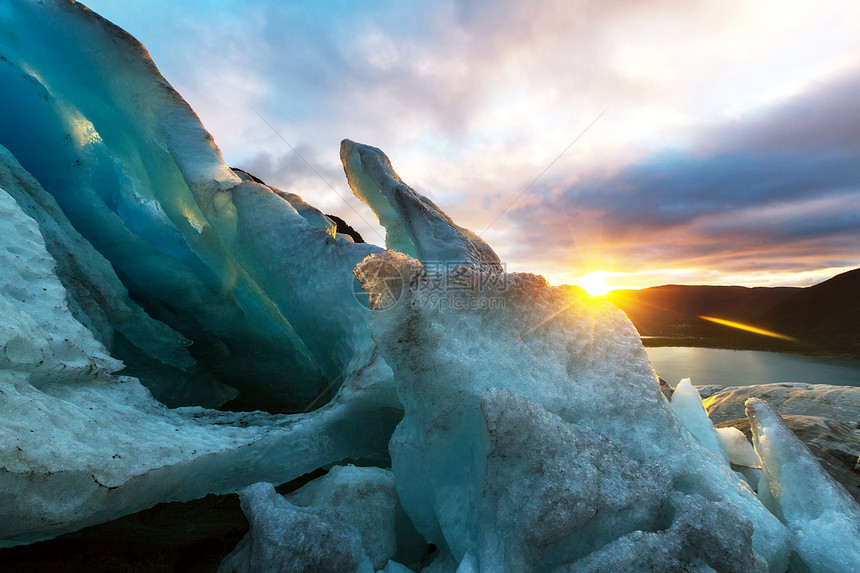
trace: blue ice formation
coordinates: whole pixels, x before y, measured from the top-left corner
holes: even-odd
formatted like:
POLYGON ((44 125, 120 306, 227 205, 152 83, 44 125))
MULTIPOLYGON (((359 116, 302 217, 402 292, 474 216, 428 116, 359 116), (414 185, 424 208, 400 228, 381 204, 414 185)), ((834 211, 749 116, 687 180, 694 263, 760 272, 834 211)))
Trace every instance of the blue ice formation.
POLYGON ((241 400, 265 399, 268 410, 302 411, 322 394, 323 404, 349 372, 361 367, 363 346, 357 339, 369 340, 365 317, 352 300, 339 295, 352 289, 351 267, 378 248, 337 239, 332 229, 318 224, 326 218, 310 206, 293 204, 264 185, 242 180, 225 165, 217 147, 190 108, 159 74, 141 44, 78 4, 67 2, 21 2, 7 3, 2 19, 9 32, 0 36, 0 105, 9 112, 0 125, 0 141, 55 200, 74 228, 113 266, 131 295, 163 327, 168 344, 187 339, 194 343, 171 354, 186 353, 182 361, 164 364, 163 354, 140 347, 149 333, 137 332, 135 320, 122 326, 110 315, 103 331, 109 346, 144 378, 186 380, 186 385, 151 385, 158 398, 171 405, 207 403, 216 406, 237 393, 226 388, 216 394, 207 391, 214 382, 240 391, 241 400), (70 50, 68 46, 87 46, 87 50, 70 50))
POLYGON ((298 570, 467 572, 526 571, 785 571, 788 567, 824 571, 857 571, 859 509, 764 403, 749 403, 753 445, 739 433, 714 429, 690 383, 680 385, 671 403, 664 399, 634 327, 618 309, 573 287, 551 287, 540 276, 506 272, 490 246, 400 179, 381 150, 344 140, 340 153, 352 192, 369 204, 387 231, 386 249, 339 236, 333 221, 298 197, 231 170, 191 109, 160 75, 143 47, 126 33, 70 0, 3 0, 0 9, 0 257, 0 547, 31 543, 159 504, 238 490, 252 530, 220 567, 222 571, 298 570), (320 468, 329 472, 284 498, 272 486, 320 468), (368 305, 352 296, 356 277, 368 294, 368 305))

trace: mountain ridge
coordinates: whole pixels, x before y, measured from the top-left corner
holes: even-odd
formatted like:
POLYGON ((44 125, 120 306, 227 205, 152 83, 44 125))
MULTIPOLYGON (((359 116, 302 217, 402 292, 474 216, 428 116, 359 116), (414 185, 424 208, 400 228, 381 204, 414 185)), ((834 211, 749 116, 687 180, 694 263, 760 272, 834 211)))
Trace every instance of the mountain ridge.
POLYGON ((778 351, 860 358, 860 284, 860 268, 837 275, 810 287, 755 287, 700 285, 662 285, 639 290, 625 289, 610 291, 605 297, 628 315, 648 346, 697 346, 778 351), (770 331, 791 338, 787 340, 752 333, 707 321, 702 316, 715 317, 770 331))

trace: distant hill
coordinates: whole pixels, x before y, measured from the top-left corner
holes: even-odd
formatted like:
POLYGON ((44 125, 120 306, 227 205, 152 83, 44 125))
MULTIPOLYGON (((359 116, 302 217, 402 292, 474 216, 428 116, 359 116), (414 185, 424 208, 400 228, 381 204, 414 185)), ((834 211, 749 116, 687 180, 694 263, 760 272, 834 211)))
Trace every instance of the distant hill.
POLYGON ((860 268, 839 275, 812 287, 801 288, 785 287, 763 287, 667 285, 638 290, 615 290, 605 297, 626 312, 649 346, 671 345, 774 350, 860 357, 860 268), (797 341, 788 341, 750 333, 703 320, 700 316, 709 316, 743 323, 793 337, 797 341))
POLYGON ((808 344, 823 350, 833 349, 839 352, 860 357, 860 269, 855 269, 813 286, 801 289, 788 298, 762 313, 762 324, 773 330, 789 333, 808 344))

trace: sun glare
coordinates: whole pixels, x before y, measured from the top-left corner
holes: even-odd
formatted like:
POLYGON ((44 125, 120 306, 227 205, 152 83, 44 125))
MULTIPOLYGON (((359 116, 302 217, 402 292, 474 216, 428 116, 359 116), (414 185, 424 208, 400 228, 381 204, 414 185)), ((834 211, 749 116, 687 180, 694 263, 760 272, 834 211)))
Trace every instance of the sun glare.
POLYGON ((576 284, 582 288, 592 296, 602 296, 609 292, 612 288, 606 283, 606 279, 612 274, 606 271, 595 271, 579 278, 576 284))
POLYGON ((722 325, 760 335, 796 342, 795 338, 749 325, 733 321, 707 316, 700 316, 701 319, 722 325))

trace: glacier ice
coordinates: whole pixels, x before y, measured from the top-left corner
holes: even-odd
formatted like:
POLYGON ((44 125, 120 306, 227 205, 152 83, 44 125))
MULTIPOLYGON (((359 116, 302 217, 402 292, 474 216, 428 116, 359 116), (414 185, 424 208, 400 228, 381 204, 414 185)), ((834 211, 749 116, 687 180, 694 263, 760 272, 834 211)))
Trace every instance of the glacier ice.
POLYGON ((757 469, 761 468, 761 460, 748 440, 743 432, 734 427, 716 428, 715 429, 728 455, 731 464, 751 468, 757 469))
POLYGON ((727 464, 729 463, 729 454, 725 446, 704 409, 699 392, 692 385, 690 377, 681 380, 672 394, 671 407, 677 418, 685 428, 691 432, 704 446, 727 464))
POLYGON ((744 404, 750 398, 764 399, 781 413, 784 422, 812 453, 822 467, 848 491, 860 503, 860 474, 857 470, 860 453, 860 430, 856 422, 860 417, 860 392, 855 388, 818 384, 782 383, 743 387, 726 387, 702 401, 721 433, 724 427, 732 427, 751 437, 750 423, 744 415, 744 404))
POLYGON ((287 481, 312 470, 343 459, 364 459, 376 463, 387 463, 386 442, 399 416, 395 408, 379 406, 385 400, 369 389, 344 387, 335 402, 308 415, 276 416, 260 413, 233 413, 190 408, 169 409, 160 404, 134 379, 98 377, 79 379, 72 384, 58 376, 36 385, 27 373, 3 368, 0 372, 0 410, 6 414, 0 426, 0 547, 43 539, 150 507, 158 502, 194 499, 210 493, 225 493, 258 480, 287 481))
POLYGON ((265 571, 291 573, 311 571, 333 571, 356 572, 361 570, 373 572, 362 549, 362 539, 358 529, 325 508, 303 508, 290 503, 277 493, 273 485, 261 482, 244 488, 239 492, 243 510, 248 517, 251 529, 247 537, 241 542, 237 552, 228 556, 218 571, 226 573, 239 573, 265 571))
MULTIPOLYGON (((398 395, 405 411, 389 445, 400 500, 420 533, 430 542, 449 549, 458 562, 471 554, 483 570, 524 564, 550 568, 583 558, 606 541, 641 529, 662 530, 672 527, 672 511, 645 511, 638 522, 636 507, 664 507, 670 496, 699 496, 711 502, 732 504, 740 520, 754 527, 725 526, 725 531, 752 539, 737 538, 733 543, 747 543, 777 571, 788 559, 787 532, 725 464, 717 460, 678 424, 663 397, 635 330, 621 311, 575 287, 551 287, 540 277, 523 274, 505 274, 505 287, 449 291, 460 301, 444 305, 423 304, 426 285, 421 264, 402 253, 387 251, 364 259, 355 270, 370 293, 388 288, 378 271, 382 265, 394 266, 411 286, 395 306, 374 313, 370 329, 383 357, 393 367, 398 395), (513 467, 493 475, 493 456, 534 464, 538 485, 565 497, 574 520, 553 527, 554 506, 517 500, 517 473, 513 467), (522 422, 510 433, 534 433, 527 448, 512 439, 499 440, 500 453, 492 455, 482 414, 503 390, 517 395, 512 400, 523 400, 522 422), (576 437, 569 438, 587 460, 593 448, 607 451, 588 476, 617 471, 620 478, 595 490, 573 470, 557 475, 548 468, 578 467, 577 449, 552 443, 563 438, 558 428, 567 425, 576 437), (515 513, 499 523, 499 516, 486 516, 492 490, 512 497, 505 506, 515 513), (629 521, 608 517, 590 522, 588 516, 604 506, 630 510, 629 521), (542 446, 561 453, 559 462, 541 458, 542 446), (477 303, 490 295, 498 302, 493 308, 477 303), (633 476, 622 471, 636 462, 640 470, 633 476), (519 531, 519 522, 542 524, 519 531), (547 421, 535 412, 546 411, 547 421), (497 559, 511 560, 501 566, 497 559)), ((469 285, 487 284, 477 270, 459 269, 469 285)))
POLYGON ((286 480, 343 458, 386 460, 385 445, 401 411, 390 387, 390 370, 374 351, 366 318, 370 311, 353 300, 351 268, 376 247, 338 240, 315 209, 258 183, 244 181, 224 165, 217 148, 190 109, 158 73, 142 46, 122 31, 75 3, 54 0, 45 3, 13 2, 4 5, 0 43, 1 100, 9 114, 0 125, 4 209, 11 213, 2 243, 10 248, 3 275, 11 278, 3 292, 4 345, 0 487, 3 545, 37 540, 168 501, 232 490, 261 479, 286 480), (236 395, 225 383, 240 388, 245 404, 275 410, 323 408, 308 415, 280 416, 165 408, 133 379, 110 375, 123 365, 112 354, 116 352, 164 403, 217 405, 236 395), (304 339, 293 326, 304 320, 304 339))
POLYGON ((56 376, 72 380, 101 372, 112 372, 120 369, 122 364, 110 356, 102 344, 96 340, 91 331, 75 319, 70 312, 65 289, 55 273, 56 263, 48 252, 36 221, 24 213, 9 193, 0 187, 0 237, 4 238, 0 250, 0 266, 3 270, 0 280, 0 305, 3 321, 0 325, 0 366, 44 378, 56 376))
POLYGON ((389 398, 378 386, 361 387, 354 381, 343 387, 334 402, 307 415, 272 416, 264 413, 231 413, 192 408, 169 409, 158 403, 135 379, 69 372, 74 383, 51 370, 38 380, 26 370, 21 368, 0 368, 0 410, 5 414, 0 423, 0 547, 39 540, 150 507, 157 502, 194 499, 209 493, 225 493, 258 480, 285 481, 342 459, 364 459, 376 463, 387 463, 386 443, 399 414, 395 406, 383 406, 389 398))
POLYGON ((361 537, 364 550, 374 567, 380 570, 390 560, 397 559, 397 519, 398 499, 393 475, 390 471, 374 467, 358 467, 350 465, 332 467, 327 474, 309 483, 286 497, 289 502, 300 507, 321 506, 328 508, 334 514, 357 529, 361 537))
POLYGON ((351 571, 361 566, 365 559, 372 565, 371 571, 382 569, 397 557, 397 497, 392 472, 374 467, 335 466, 325 475, 305 485, 296 491, 283 497, 277 494, 271 484, 259 483, 240 490, 242 507, 249 519, 251 530, 234 553, 226 558, 220 570, 227 571, 293 570, 300 571, 316 570, 351 571), (320 522, 309 529, 303 522, 317 518, 320 522), (342 554, 346 548, 348 556, 342 554))
POLYGON ((413 570, 397 562, 389 561, 386 565, 381 571, 384 573, 413 573, 413 570))
POLYGON ((449 265, 456 264, 491 272, 500 272, 502 268, 500 260, 491 247, 473 232, 459 226, 428 198, 419 194, 401 180, 394 170, 388 158, 380 149, 346 139, 341 142, 340 155, 349 184, 354 194, 371 207, 386 231, 386 247, 409 255, 425 263, 445 264, 449 265))
POLYGON ((678 420, 696 439, 719 459, 736 471, 755 491, 759 485, 761 462, 752 445, 741 431, 733 427, 715 428, 704 407, 698 389, 693 386, 689 377, 681 380, 673 392, 670 405, 678 420))
POLYGON ((751 423, 755 448, 762 461, 765 485, 769 490, 773 509, 793 532, 793 547, 805 566, 814 571, 855 572, 860 561, 860 507, 849 494, 824 471, 808 450, 786 426, 778 412, 761 399, 752 398, 747 401, 746 410, 751 423))
POLYGON ((0 547, 38 540, 143 509, 161 501, 191 499, 213 492, 225 492, 262 479, 289 480, 313 469, 348 457, 385 460, 387 439, 400 414, 389 385, 390 369, 377 358, 344 385, 335 400, 310 414, 274 416, 262 413, 219 412, 196 407, 170 409, 159 403, 135 379, 111 374, 123 365, 109 356, 104 346, 72 315, 66 290, 56 274, 56 262, 47 250, 36 220, 24 213, 12 196, 0 187, 0 265, 3 271, 0 287, 0 413, 0 547))
POLYGON ((197 375, 195 382, 189 382, 196 363, 186 348, 190 342, 181 335, 148 315, 138 304, 131 300, 126 289, 107 260, 72 227, 52 196, 22 167, 6 148, 0 145, 0 186, 14 198, 21 210, 36 222, 46 248, 56 262, 56 273, 66 290, 69 308, 74 318, 88 328, 112 355, 134 363, 138 368, 145 364, 148 384, 155 394, 167 402, 177 401, 214 406, 235 397, 235 389, 197 375))
MULTIPOLYGON (((765 404, 749 404, 755 451, 737 429, 713 428, 696 390, 686 381, 666 400, 633 326, 617 308, 574 287, 551 287, 539 276, 506 272, 491 247, 401 180, 382 150, 345 139, 340 148, 348 184, 374 211, 385 229, 388 250, 344 238, 334 220, 303 200, 224 164, 220 152, 191 109, 160 75, 143 47, 127 34, 73 1, 6 0, 0 10, 0 103, 6 112, 0 136, 0 548, 36 541, 170 501, 238 491, 252 530, 222 564, 222 571, 324 568, 348 571, 439 572, 662 570, 779 572, 799 564, 814 569, 857 570, 858 511, 765 404), (273 487, 321 467, 329 472, 284 497, 273 487), (353 298, 356 277, 368 292, 371 309, 353 298), (733 469, 742 469, 758 496, 733 469)), ((846 425, 856 409, 844 393, 811 390, 805 402, 835 410, 846 425)), ((703 402, 711 415, 743 414, 743 390, 721 392, 703 402)))
MULTIPOLYGON (((68 220, 121 275, 124 285, 148 314, 194 343, 188 348, 197 365, 179 364, 187 379, 184 391, 174 396, 168 386, 152 384, 159 398, 172 405, 194 404, 183 397, 202 395, 214 380, 240 390, 238 407, 264 402, 271 411, 299 411, 328 402, 340 384, 369 359, 366 311, 350 297, 353 265, 378 248, 336 239, 324 216, 312 207, 253 181, 244 181, 224 164, 220 152, 191 109, 160 75, 143 47, 127 34, 80 5, 62 0, 38 3, 11 0, 0 24, 16 33, 0 34, 0 107, 12 111, 0 125, 0 141, 58 202, 68 220), (67 46, 88 46, 87 50, 69 50, 67 46)), ((148 384, 148 360, 130 351, 129 368, 148 384)))
POLYGON ((670 475, 660 467, 648 467, 631 458, 606 438, 579 424, 567 423, 538 404, 508 391, 489 389, 484 391, 480 404, 481 434, 485 437, 479 456, 484 461, 483 476, 477 485, 480 492, 477 520, 479 555, 482 569, 493 571, 523 571, 550 568, 588 554, 610 539, 653 524, 653 517, 662 513, 671 487, 670 475))
POLYGON ((625 571, 695 572, 708 573, 716 571, 737 572, 767 571, 767 563, 753 551, 748 542, 753 525, 741 516, 736 507, 727 503, 712 502, 696 494, 682 497, 673 494, 671 501, 675 518, 669 528, 661 531, 649 531, 637 530, 612 541, 576 563, 554 569, 554 573, 625 571))

